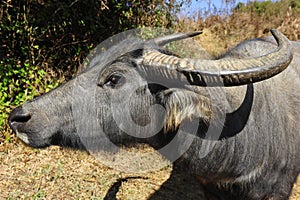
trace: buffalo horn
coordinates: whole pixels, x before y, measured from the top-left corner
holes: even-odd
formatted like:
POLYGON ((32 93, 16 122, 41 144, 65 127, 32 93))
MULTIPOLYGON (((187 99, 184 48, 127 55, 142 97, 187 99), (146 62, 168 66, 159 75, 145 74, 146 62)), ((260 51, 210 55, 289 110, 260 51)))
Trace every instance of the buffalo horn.
MULTIPOLYGON (((153 76, 159 76, 165 79, 172 80, 185 78, 191 85, 208 86, 237 86, 261 81, 270 78, 283 71, 290 63, 293 57, 290 46, 289 40, 281 33, 278 30, 272 29, 271 32, 275 39, 278 45, 277 49, 274 51, 265 55, 253 58, 244 58, 240 59, 236 58, 224 58, 217 60, 209 60, 185 58, 180 58, 172 55, 168 55, 156 50, 150 49, 145 51, 140 61, 139 69, 153 76)), ((164 45, 166 43, 200 34, 202 32, 194 32, 196 33, 181 34, 177 34, 156 39, 154 42, 159 45, 164 45)))

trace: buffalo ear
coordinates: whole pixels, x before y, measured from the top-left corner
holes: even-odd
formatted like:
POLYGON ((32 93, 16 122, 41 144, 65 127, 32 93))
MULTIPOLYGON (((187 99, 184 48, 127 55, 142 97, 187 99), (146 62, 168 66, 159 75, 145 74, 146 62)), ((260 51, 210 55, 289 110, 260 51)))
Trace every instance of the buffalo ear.
POLYGON ((188 90, 182 89, 166 89, 168 90, 161 91, 158 96, 160 100, 162 105, 166 108, 166 115, 164 123, 164 130, 165 132, 177 130, 177 129, 184 120, 188 120, 199 119, 206 123, 210 121, 212 113, 211 110, 211 106, 209 98, 188 90))

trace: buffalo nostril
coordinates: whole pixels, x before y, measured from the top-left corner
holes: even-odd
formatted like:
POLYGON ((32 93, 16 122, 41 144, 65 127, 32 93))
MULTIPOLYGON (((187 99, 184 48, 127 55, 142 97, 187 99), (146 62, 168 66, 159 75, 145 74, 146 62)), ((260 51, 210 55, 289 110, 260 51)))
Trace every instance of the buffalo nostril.
POLYGON ((11 117, 10 122, 24 123, 30 120, 31 116, 32 115, 15 115, 17 116, 12 116, 12 119, 11 117))
POLYGON ((21 107, 17 107, 19 108, 14 109, 10 115, 8 120, 10 125, 13 126, 15 124, 22 124, 28 122, 31 118, 31 113, 28 113, 24 112, 24 111, 21 107))

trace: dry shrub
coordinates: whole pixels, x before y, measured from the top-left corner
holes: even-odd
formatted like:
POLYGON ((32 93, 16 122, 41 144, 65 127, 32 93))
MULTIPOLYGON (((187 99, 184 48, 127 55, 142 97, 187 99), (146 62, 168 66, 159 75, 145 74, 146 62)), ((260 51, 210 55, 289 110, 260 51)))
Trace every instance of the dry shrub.
POLYGON ((289 39, 299 41, 300 39, 300 17, 294 14, 291 8, 289 8, 284 19, 279 27, 279 29, 287 35, 289 39))
POLYGON ((236 44, 244 40, 256 37, 261 37, 269 35, 269 30, 274 28, 278 29, 286 35, 291 40, 300 40, 300 14, 294 9, 283 2, 282 4, 274 4, 275 8, 265 13, 258 13, 254 10, 249 8, 247 11, 243 11, 233 10, 232 14, 227 16, 213 15, 206 17, 201 17, 195 20, 187 17, 183 17, 178 21, 177 30, 182 31, 203 30, 204 32, 201 36, 196 39, 208 50, 208 52, 215 56, 236 44), (280 5, 283 5, 280 11, 276 12, 280 5))

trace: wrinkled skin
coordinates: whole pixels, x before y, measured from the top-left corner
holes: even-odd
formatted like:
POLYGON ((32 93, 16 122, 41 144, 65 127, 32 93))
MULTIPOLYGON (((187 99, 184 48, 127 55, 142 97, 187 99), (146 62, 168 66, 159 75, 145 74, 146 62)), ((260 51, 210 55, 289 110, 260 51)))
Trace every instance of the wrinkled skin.
MULTIPOLYGON (((285 71, 270 79, 252 85, 224 88, 226 98, 219 99, 221 105, 227 109, 225 114, 237 111, 236 117, 228 120, 229 127, 242 127, 236 131, 228 130, 219 138, 205 139, 208 125, 219 126, 213 120, 218 121, 218 117, 223 111, 217 108, 214 117, 209 118, 210 122, 206 123, 205 115, 198 113, 193 105, 197 103, 198 98, 210 98, 205 88, 195 87, 193 92, 186 88, 166 88, 157 84, 149 84, 146 79, 135 70, 131 63, 123 60, 117 61, 112 64, 108 62, 89 69, 75 78, 54 90, 15 109, 10 116, 11 127, 24 142, 33 147, 46 147, 50 145, 68 146, 81 149, 92 148, 107 150, 106 141, 102 141, 104 136, 115 144, 147 143, 158 149, 166 144, 176 135, 176 129, 170 129, 164 133, 162 121, 167 117, 166 113, 150 113, 149 108, 156 104, 167 108, 168 103, 172 106, 191 104, 192 108, 187 108, 189 115, 184 117, 199 121, 199 126, 197 134, 188 150, 175 163, 184 171, 197 175, 210 195, 222 199, 287 199, 290 194, 294 182, 299 172, 300 162, 299 156, 300 148, 300 128, 299 124, 300 118, 300 44, 293 41, 294 58, 291 64, 285 71), (112 104, 122 100, 131 94, 129 106, 132 120, 138 125, 128 131, 121 130, 119 125, 114 118, 114 114, 123 113, 122 108, 112 109, 112 104), (151 137, 133 137, 132 135, 148 136, 145 132, 138 129, 150 123, 155 127, 161 127, 159 133, 151 137), (211 149, 204 158, 199 156, 206 147, 211 149), (183 98, 188 102, 183 102, 178 98, 172 98, 176 95, 183 98), (240 109, 245 101, 245 111, 240 109), (94 117, 97 125, 93 124, 93 119, 86 117, 94 117), (85 120, 87 129, 81 127, 85 120), (82 112, 86 113, 83 117, 79 118, 82 112), (97 128, 101 129, 97 136, 97 128), (85 101, 95 99, 89 103, 85 101), (136 91, 131 90, 138 87, 136 91)), ((275 42, 268 38, 264 40, 252 40, 241 44, 224 55, 224 57, 253 57, 265 54, 276 48, 275 42)), ((178 112, 185 110, 183 105, 178 112)), ((167 113, 176 111, 167 109, 167 113)), ((213 111, 215 105, 210 105, 213 111)))
MULTIPOLYGON (((78 93, 87 95, 88 92, 94 98, 96 107, 90 109, 96 109, 91 112, 87 111, 88 115, 97 115, 99 124, 101 128, 109 139, 116 144, 124 144, 128 139, 129 143, 135 142, 135 138, 129 136, 121 130, 115 122, 111 108, 111 96, 118 96, 119 99, 124 99, 125 96, 132 93, 132 85, 137 84, 141 86, 138 91, 134 92, 131 98, 135 107, 139 105, 138 109, 132 109, 133 119, 136 123, 141 125, 149 123, 150 118, 162 120, 162 116, 150 116, 148 109, 155 101, 154 94, 151 93, 145 81, 128 65, 123 63, 117 63, 106 68, 100 81, 107 81, 98 86, 94 81, 92 87, 90 83, 84 80, 96 80, 98 74, 94 73, 95 69, 91 69, 89 73, 82 74, 56 89, 40 97, 26 103, 21 107, 14 110, 12 115, 17 113, 25 119, 29 116, 30 119, 24 124, 21 122, 16 122, 17 134, 24 142, 34 147, 46 147, 52 145, 70 146, 76 148, 85 148, 80 140, 92 140, 101 136, 91 135, 89 136, 77 131, 74 119, 74 113, 81 112, 85 101, 90 98, 78 98, 73 96, 78 93), (115 86, 108 80, 111 75, 111 70, 114 73, 119 72, 125 76, 121 77, 127 82, 121 87, 115 86), (74 87, 80 87, 80 90, 74 89, 74 87), (135 116, 139 113, 144 113, 143 115, 135 116), (72 108, 80 110, 78 111, 73 111, 72 108)), ((117 109, 113 110, 118 113, 123 111, 117 109)), ((90 106, 88 101, 87 106, 90 106)))

